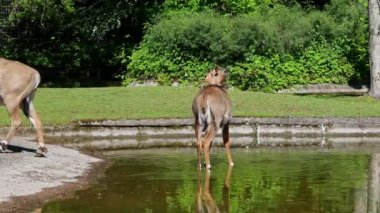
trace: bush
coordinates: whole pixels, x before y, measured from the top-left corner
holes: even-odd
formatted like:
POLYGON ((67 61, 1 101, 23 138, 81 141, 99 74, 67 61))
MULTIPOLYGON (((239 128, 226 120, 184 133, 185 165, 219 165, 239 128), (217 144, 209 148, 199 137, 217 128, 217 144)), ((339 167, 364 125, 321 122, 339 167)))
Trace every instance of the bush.
POLYGON ((133 52, 128 67, 128 69, 123 76, 123 85, 127 86, 133 81, 141 82, 152 79, 158 81, 159 84, 164 85, 169 85, 176 81, 184 85, 195 84, 200 84, 199 80, 204 78, 205 74, 213 65, 212 63, 205 61, 201 61, 196 58, 190 58, 184 59, 179 55, 175 55, 175 53, 162 52, 162 54, 157 54, 150 52, 150 49, 144 46, 140 46, 139 50, 133 52))
MULTIPOLYGON (((355 26, 359 24, 359 21, 349 19, 358 15, 352 15, 345 19, 335 19, 330 13, 314 10, 306 11, 297 6, 290 8, 277 5, 273 8, 248 14, 242 14, 234 16, 222 15, 212 12, 205 12, 173 11, 166 14, 154 25, 150 27, 139 47, 133 51, 124 76, 124 85, 135 80, 142 81, 153 78, 162 84, 169 84, 175 81, 191 84, 203 80, 203 75, 214 65, 231 66, 230 84, 242 89, 273 91, 289 87, 296 84, 325 83, 346 83, 363 77, 353 72, 359 59, 358 54, 363 54, 363 39, 355 39, 357 35, 362 38, 363 30, 356 30, 355 26)), ((353 9, 352 5, 348 8, 353 9)))
POLYGON ((275 91, 296 85, 326 83, 345 84, 354 76, 354 70, 339 50, 340 49, 332 48, 328 43, 314 43, 297 57, 292 56, 287 54, 282 56, 276 55, 271 58, 257 55, 250 58, 247 62, 241 63, 237 63, 230 68, 230 84, 242 90, 269 91, 275 91))

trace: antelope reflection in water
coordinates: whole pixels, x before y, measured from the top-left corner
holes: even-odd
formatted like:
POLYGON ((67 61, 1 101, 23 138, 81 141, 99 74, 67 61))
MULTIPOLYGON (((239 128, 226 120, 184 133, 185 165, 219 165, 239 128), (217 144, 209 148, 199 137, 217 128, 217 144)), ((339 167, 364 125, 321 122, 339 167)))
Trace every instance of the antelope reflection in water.
POLYGON ((197 181, 196 204, 196 211, 201 213, 206 212, 212 213, 217 212, 230 212, 230 186, 231 182, 232 170, 233 166, 229 166, 227 172, 224 183, 222 197, 222 202, 219 207, 217 203, 213 197, 210 188, 211 171, 206 169, 205 173, 203 189, 202 188, 202 182, 201 171, 202 170, 198 169, 197 177, 197 181))

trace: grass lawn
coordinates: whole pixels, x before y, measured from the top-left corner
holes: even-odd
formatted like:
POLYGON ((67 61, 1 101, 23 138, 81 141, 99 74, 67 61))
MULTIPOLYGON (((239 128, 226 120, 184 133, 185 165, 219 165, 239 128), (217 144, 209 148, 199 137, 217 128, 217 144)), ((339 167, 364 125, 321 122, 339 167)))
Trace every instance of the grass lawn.
MULTIPOLYGON (((188 118, 192 116, 191 109, 192 100, 198 89, 194 88, 152 87, 124 88, 126 87, 109 87, 105 88, 39 88, 35 98, 35 105, 42 119, 44 125, 64 125, 76 120, 87 119, 132 119, 155 118, 188 118)), ((284 94, 272 94, 257 92, 245 92, 234 90, 229 92, 233 103, 233 116, 281 117, 287 116, 302 117, 357 117, 380 116, 380 101, 367 96, 343 96, 321 95, 310 95, 304 96, 284 94)), ((9 119, 4 106, 0 111, 0 125, 5 126, 9 125, 9 119)), ((24 119, 24 126, 29 123, 24 119)))

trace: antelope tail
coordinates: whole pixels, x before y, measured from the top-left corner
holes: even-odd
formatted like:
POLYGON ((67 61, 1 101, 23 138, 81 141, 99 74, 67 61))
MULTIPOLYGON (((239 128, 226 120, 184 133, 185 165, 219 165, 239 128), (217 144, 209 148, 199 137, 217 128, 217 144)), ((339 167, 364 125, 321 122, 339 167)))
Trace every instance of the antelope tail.
POLYGON ((22 110, 26 117, 30 117, 30 108, 34 107, 32 102, 35 94, 35 92, 40 83, 41 79, 40 75, 38 72, 34 72, 33 75, 32 75, 29 83, 25 89, 20 95, 20 96, 22 100, 22 110))
POLYGON ((207 99, 207 102, 206 107, 202 108, 199 115, 199 123, 201 124, 202 128, 202 132, 205 132, 209 127, 213 119, 213 116, 210 104, 209 103, 207 99))

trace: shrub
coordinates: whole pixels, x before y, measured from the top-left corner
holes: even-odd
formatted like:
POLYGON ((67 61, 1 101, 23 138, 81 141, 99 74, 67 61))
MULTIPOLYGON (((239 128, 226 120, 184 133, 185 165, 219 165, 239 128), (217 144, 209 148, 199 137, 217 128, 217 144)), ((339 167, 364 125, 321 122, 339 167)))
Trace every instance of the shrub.
POLYGON ((142 82, 150 79, 157 80, 160 85, 169 85, 175 81, 187 85, 200 83, 200 80, 203 80, 205 74, 213 65, 212 63, 205 61, 201 61, 196 58, 190 58, 184 59, 179 55, 175 55, 175 53, 163 52, 159 54, 152 53, 146 46, 140 46, 139 50, 133 52, 128 66, 128 70, 123 74, 123 85, 128 86, 132 81, 142 82))
POLYGON ((363 39, 347 39, 351 36, 362 35, 361 31, 355 32, 355 26, 356 20, 344 19, 337 22, 330 13, 314 10, 306 11, 299 7, 286 7, 277 5, 273 8, 248 14, 242 14, 234 16, 222 15, 211 12, 172 11, 163 16, 155 25, 151 26, 139 47, 132 52, 124 79, 124 84, 137 80, 155 79, 162 84, 169 84, 175 81, 191 84, 202 79, 205 72, 216 64, 231 67, 231 74, 230 79, 233 85, 241 89, 273 91, 289 87, 296 84, 321 83, 346 83, 351 80, 362 78, 353 71, 354 64, 358 61, 358 54, 363 53, 363 39))
POLYGON ((354 75, 354 70, 352 66, 337 48, 332 48, 327 42, 321 43, 313 43, 310 47, 306 49, 296 57, 287 54, 282 56, 276 55, 269 57, 256 55, 251 57, 247 62, 241 63, 237 63, 230 68, 230 84, 233 86, 243 90, 268 91, 276 91, 282 89, 288 88, 295 85, 327 83, 346 84, 354 75))

